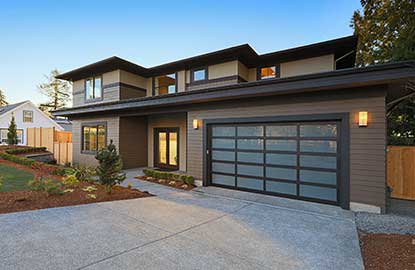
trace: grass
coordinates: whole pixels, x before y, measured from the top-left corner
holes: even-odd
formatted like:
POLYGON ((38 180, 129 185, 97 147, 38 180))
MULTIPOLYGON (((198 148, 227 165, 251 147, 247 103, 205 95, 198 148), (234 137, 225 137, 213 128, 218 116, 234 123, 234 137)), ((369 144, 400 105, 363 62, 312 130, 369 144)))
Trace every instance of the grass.
POLYGON ((0 190, 2 192, 7 192, 21 190, 27 190, 29 189, 27 185, 28 181, 32 180, 34 176, 31 173, 27 172, 11 167, 0 164, 0 175, 4 178, 2 187, 0 190))

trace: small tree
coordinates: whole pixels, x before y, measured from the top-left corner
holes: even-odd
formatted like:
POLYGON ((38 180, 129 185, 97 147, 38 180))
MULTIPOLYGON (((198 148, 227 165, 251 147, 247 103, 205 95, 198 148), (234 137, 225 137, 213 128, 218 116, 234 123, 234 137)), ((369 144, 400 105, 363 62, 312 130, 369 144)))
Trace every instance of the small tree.
POLYGON ((6 97, 3 90, 0 89, 0 106, 4 106, 9 104, 6 99, 6 97))
POLYGON ((12 117, 9 126, 7 135, 7 139, 8 145, 16 145, 18 144, 17 129, 15 121, 14 114, 12 114, 12 117))
POLYGON ((98 177, 99 175, 99 180, 101 184, 105 185, 107 193, 111 193, 113 186, 120 183, 125 180, 126 176, 124 173, 121 173, 122 165, 122 161, 120 156, 117 152, 116 148, 112 140, 111 140, 109 145, 105 148, 99 151, 95 157, 98 161, 99 165, 96 170, 98 177))

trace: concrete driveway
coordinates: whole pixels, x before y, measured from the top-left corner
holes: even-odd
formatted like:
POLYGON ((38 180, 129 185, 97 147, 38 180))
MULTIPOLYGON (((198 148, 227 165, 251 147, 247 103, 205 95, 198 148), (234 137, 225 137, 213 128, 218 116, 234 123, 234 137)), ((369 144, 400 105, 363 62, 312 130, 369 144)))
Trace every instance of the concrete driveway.
MULTIPOLYGON (((334 207, 250 194, 246 197, 247 193, 211 188, 203 188, 190 192, 184 192, 146 182, 135 180, 133 184, 158 196, 149 198, 110 202, 0 215, 0 269, 123 269, 330 269, 363 269, 356 229, 353 219, 349 212, 334 207)), ((136 171, 130 171, 130 176, 134 175, 136 171)))

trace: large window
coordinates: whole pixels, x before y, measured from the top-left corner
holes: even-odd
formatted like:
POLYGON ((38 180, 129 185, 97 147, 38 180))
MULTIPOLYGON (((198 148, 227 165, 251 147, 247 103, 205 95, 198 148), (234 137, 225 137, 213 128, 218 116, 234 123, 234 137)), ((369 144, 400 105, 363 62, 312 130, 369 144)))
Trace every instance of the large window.
POLYGON ((159 95, 176 93, 177 91, 177 84, 176 73, 171 73, 173 74, 170 74, 159 76, 154 79, 154 87, 153 94, 155 95, 159 95))
POLYGON ((262 80, 264 79, 268 79, 280 77, 279 74, 279 70, 278 66, 270 66, 266 67, 261 67, 259 70, 258 75, 258 79, 262 80))
POLYGON ((29 111, 25 110, 24 112, 23 110, 23 122, 28 122, 32 123, 33 121, 33 111, 29 111))
POLYGON ((200 69, 195 69, 191 70, 191 82, 194 82, 207 80, 207 68, 198 68, 200 69))
MULTIPOLYGON (((0 129, 0 140, 1 144, 7 144, 8 140, 7 139, 8 129, 0 129)), ((22 144, 23 142, 23 130, 19 129, 17 131, 18 144, 22 144)))
POLYGON ((102 77, 98 76, 100 77, 95 77, 89 78, 85 80, 85 99, 88 100, 98 100, 102 98, 102 77))
POLYGON ((106 124, 102 123, 98 123, 100 124, 91 124, 83 125, 82 128, 82 151, 94 153, 101 149, 103 149, 106 145, 106 124))

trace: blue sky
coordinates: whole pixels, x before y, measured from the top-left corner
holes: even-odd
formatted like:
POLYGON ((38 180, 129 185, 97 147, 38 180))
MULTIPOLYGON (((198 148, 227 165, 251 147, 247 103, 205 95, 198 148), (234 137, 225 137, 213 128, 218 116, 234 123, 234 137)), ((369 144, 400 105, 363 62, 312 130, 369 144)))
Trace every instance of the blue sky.
POLYGON ((310 1, 306 0, 250 1, 239 0, 235 1, 121 1, 75 1, 22 1, 0 1, 0 89, 4 90, 10 102, 16 102, 29 99, 37 104, 45 100, 36 87, 53 68, 63 72, 115 55, 144 66, 148 67, 248 42, 259 54, 308 44, 349 35, 353 32, 349 26, 353 11, 360 8, 359 0, 328 0, 310 1))

